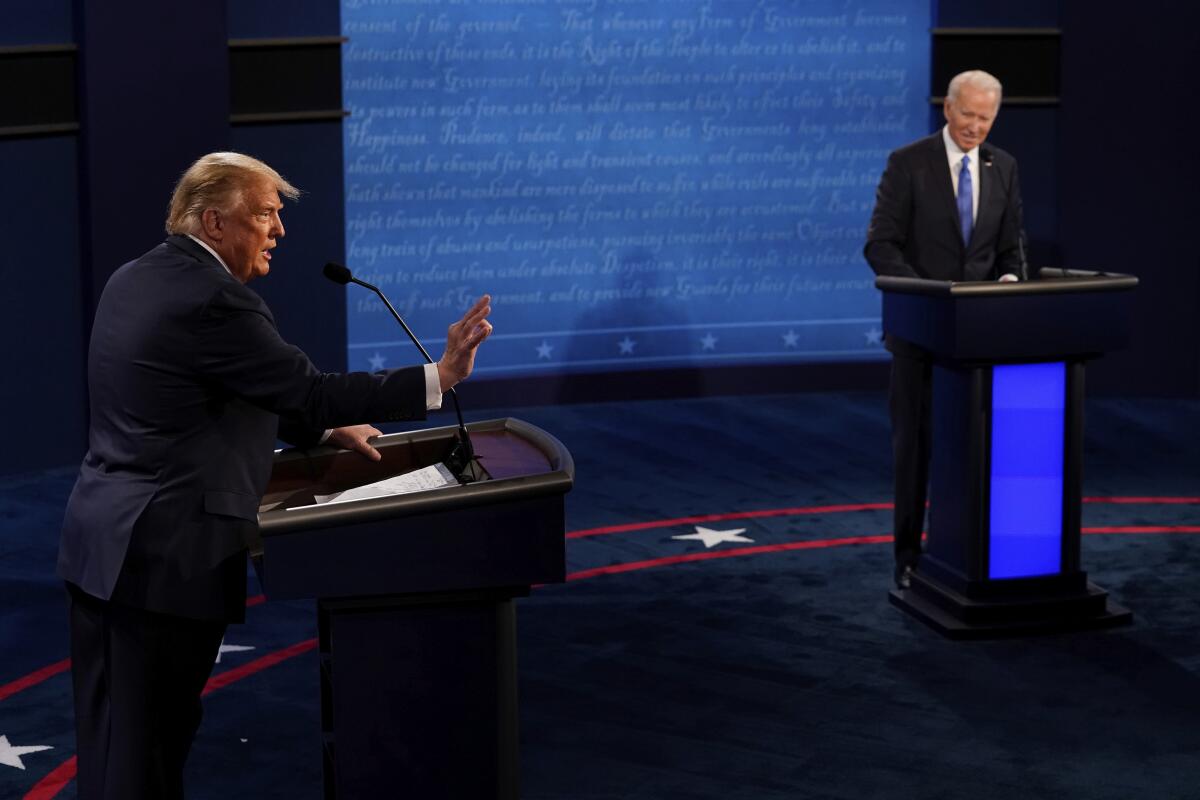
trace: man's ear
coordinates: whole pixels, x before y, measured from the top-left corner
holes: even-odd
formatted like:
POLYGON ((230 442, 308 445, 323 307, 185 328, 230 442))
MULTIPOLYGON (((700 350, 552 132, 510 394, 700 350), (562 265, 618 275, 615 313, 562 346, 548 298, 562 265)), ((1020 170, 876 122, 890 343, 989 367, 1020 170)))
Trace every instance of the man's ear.
POLYGON ((201 216, 202 228, 207 238, 219 240, 223 237, 223 220, 220 211, 214 208, 208 208, 203 211, 201 216))

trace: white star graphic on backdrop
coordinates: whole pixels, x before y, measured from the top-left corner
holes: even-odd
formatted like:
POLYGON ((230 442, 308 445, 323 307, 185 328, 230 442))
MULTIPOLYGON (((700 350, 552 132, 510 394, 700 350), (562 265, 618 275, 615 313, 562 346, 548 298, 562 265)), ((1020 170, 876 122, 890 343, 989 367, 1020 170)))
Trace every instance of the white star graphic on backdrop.
POLYGON ((536 348, 538 359, 550 359, 553 346, 549 345, 544 339, 536 348))
POLYGON ((718 338, 709 333, 700 340, 703 350, 715 350, 716 343, 718 338))
POLYGON ((781 337, 785 346, 791 348, 797 347, 798 341, 798 335, 792 330, 790 330, 781 337))
POLYGON ((384 362, 386 361, 386 357, 380 354, 376 351, 368 360, 372 371, 376 371, 384 369, 384 362))
POLYGON ((50 746, 14 746, 10 744, 6 735, 0 735, 0 764, 16 768, 22 770, 26 769, 20 756, 52 749, 54 748, 50 746))
POLYGON ((617 343, 619 348, 619 353, 623 355, 628 354, 632 354, 636 345, 636 341, 631 339, 626 335, 623 340, 622 340, 617 343))
POLYGON ((868 345, 877 345, 882 343, 883 332, 876 327, 874 325, 872 328, 864 333, 868 345))
POLYGON ((252 646, 225 645, 224 640, 222 640, 215 663, 221 663, 221 657, 224 653, 231 652, 239 652, 252 650, 256 649, 252 646))
POLYGON ((670 538, 677 540, 695 540, 702 541, 708 550, 718 544, 732 542, 753 543, 753 539, 742 536, 746 529, 736 529, 724 531, 719 531, 695 525, 696 532, 692 534, 678 535, 670 538))

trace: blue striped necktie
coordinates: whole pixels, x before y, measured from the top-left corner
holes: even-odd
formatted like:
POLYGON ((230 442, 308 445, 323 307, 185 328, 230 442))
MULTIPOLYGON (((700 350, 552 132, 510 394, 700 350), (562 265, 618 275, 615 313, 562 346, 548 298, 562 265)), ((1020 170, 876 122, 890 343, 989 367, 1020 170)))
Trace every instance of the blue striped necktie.
POLYGON ((971 173, 969 167, 969 156, 964 155, 962 161, 958 184, 957 204, 960 220, 961 229, 964 245, 969 244, 973 227, 973 206, 971 173))

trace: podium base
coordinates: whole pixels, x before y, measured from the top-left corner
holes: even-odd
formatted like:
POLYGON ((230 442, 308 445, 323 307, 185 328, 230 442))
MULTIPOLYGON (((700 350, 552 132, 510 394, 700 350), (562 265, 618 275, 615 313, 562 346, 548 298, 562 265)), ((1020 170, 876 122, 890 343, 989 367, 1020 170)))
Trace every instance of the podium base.
POLYGON ((951 639, 982 639, 1110 628, 1132 623, 1132 612, 1109 600, 1106 591, 1088 581, 1085 591, 1063 595, 1046 595, 996 600, 977 600, 968 597, 918 572, 914 574, 912 588, 892 590, 889 594, 889 602, 951 639))

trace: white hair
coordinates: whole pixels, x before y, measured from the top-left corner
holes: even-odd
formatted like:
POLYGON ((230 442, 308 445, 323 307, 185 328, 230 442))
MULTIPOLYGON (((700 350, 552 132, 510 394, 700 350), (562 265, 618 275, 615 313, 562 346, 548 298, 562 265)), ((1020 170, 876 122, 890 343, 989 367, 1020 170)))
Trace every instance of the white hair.
POLYGON ((227 212, 233 203, 242 200, 246 189, 263 180, 273 185, 279 193, 295 201, 300 192, 267 164, 247 155, 231 152, 214 152, 200 158, 182 175, 174 190, 165 227, 169 234, 197 234, 201 229, 201 218, 206 208, 214 207, 227 212))
POLYGON ((999 107, 1002 96, 1002 86, 999 80, 989 73, 981 70, 968 70, 960 73, 953 77, 948 86, 946 98, 951 101, 957 101, 962 86, 969 85, 985 92, 995 92, 997 100, 997 107, 999 107))

